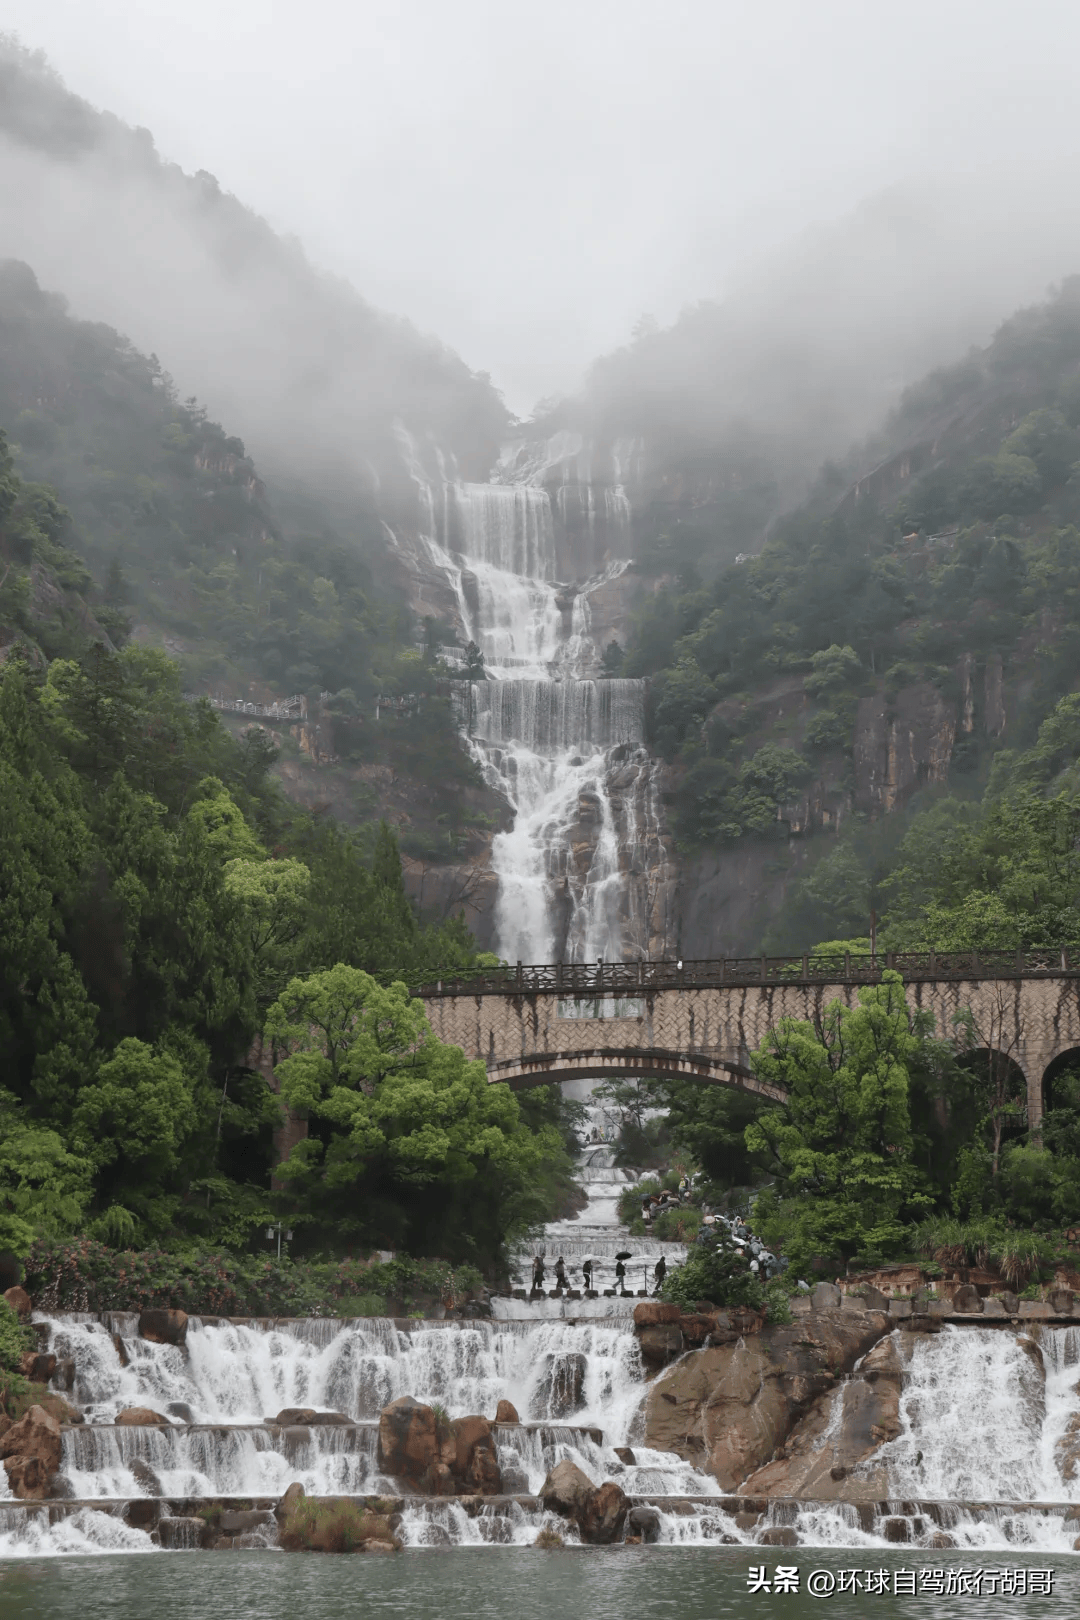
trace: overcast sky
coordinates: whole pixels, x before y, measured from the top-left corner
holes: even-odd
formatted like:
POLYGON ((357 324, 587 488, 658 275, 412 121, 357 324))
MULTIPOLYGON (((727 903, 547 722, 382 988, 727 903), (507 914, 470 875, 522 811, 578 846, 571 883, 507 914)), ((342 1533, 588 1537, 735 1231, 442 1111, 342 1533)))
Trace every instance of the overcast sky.
POLYGON ((715 295, 752 272, 755 259, 900 179, 976 171, 984 187, 998 165, 1074 158, 1080 148, 1080 7, 1072 0, 909 0, 902 8, 860 0, 549 0, 541 7, 490 0, 289 0, 5 0, 1 24, 44 52, 76 93, 153 132, 161 153, 189 170, 206 169, 283 231, 298 234, 314 260, 349 276, 367 297, 445 338, 476 368, 489 370, 513 407, 525 413, 540 396, 574 387, 591 357, 620 343, 642 311, 669 321, 684 304, 715 295))

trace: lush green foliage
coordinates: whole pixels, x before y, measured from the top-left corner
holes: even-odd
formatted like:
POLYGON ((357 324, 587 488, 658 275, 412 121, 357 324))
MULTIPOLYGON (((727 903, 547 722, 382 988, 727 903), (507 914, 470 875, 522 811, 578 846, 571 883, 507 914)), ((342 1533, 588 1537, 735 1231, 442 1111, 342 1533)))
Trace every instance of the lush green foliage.
POLYGON ((0 1297, 0 1373, 18 1373, 22 1355, 32 1348, 33 1336, 29 1329, 20 1323, 15 1311, 0 1297))
POLYGON ((184 700, 174 663, 135 645, 115 654, 100 644, 41 669, 15 656, 0 673, 0 1025, 7 1063, 0 1101, 0 1243, 22 1253, 35 1236, 58 1237, 79 1230, 114 1244, 221 1242, 244 1245, 273 1212, 269 1180, 282 1104, 248 1054, 272 1005, 271 1035, 281 1046, 286 1099, 309 1108, 328 1133, 324 1144, 315 1130, 283 1203, 304 1241, 332 1245, 368 1234, 387 1246, 491 1259, 507 1234, 541 1218, 561 1195, 567 1164, 562 1137, 552 1123, 529 1124, 511 1095, 429 1036, 420 1004, 378 982, 399 973, 415 982, 437 971, 465 970, 478 958, 463 924, 421 928, 405 896, 396 841, 385 826, 359 834, 290 811, 268 778, 273 756, 260 731, 235 741, 207 706, 184 700), (374 1061, 380 1033, 351 1054, 351 1120, 311 1068, 302 973, 328 965, 327 982, 359 981, 400 1023, 404 1038, 384 1068, 374 1061), (474 1218, 484 1230, 473 1251, 462 1233, 474 1218), (323 1164, 314 1157, 339 1127, 340 1142, 323 1164))
POLYGON ((782 1019, 752 1062, 758 1079, 787 1089, 786 1103, 761 1114, 745 1133, 750 1150, 768 1153, 776 1179, 755 1201, 753 1225, 768 1244, 780 1244, 797 1269, 819 1256, 857 1257, 871 1263, 897 1251, 905 1242, 912 1217, 931 1202, 929 1191, 915 1160, 909 1096, 909 1070, 919 1056, 921 1028, 909 1013, 899 975, 888 973, 880 985, 861 989, 856 1009, 835 1001, 827 1007, 819 1025, 782 1019))
POLYGON ((273 1252, 257 1255, 201 1247, 178 1253, 155 1249, 124 1251, 85 1238, 64 1242, 37 1240, 25 1260, 26 1286, 42 1307, 57 1310, 137 1310, 150 1307, 181 1308, 193 1314, 247 1316, 324 1316, 377 1314, 357 1305, 375 1297, 384 1310, 389 1303, 405 1312, 438 1301, 449 1304, 464 1299, 481 1281, 474 1266, 451 1267, 446 1261, 401 1259, 370 1263, 360 1260, 278 1260, 273 1252))
POLYGON ((530 1130, 509 1087, 490 1085, 483 1062, 467 1062, 459 1048, 444 1045, 433 1038, 422 1007, 399 982, 384 988, 363 971, 341 965, 305 979, 293 979, 269 1011, 265 1032, 287 1056, 276 1066, 284 1100, 310 1118, 315 1128, 282 1168, 304 1217, 352 1239, 422 1252, 436 1246, 452 1257, 493 1262, 510 1232, 522 1232, 544 1215, 545 1168, 567 1162, 562 1139, 552 1124, 530 1130))

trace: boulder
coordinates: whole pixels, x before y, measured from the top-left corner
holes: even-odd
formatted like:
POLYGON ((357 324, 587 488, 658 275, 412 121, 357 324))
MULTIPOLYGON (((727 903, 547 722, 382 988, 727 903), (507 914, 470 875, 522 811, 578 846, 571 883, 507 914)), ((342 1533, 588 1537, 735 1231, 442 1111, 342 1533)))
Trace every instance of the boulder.
POLYGON ((315 1411, 304 1421, 315 1426, 334 1426, 346 1424, 351 1424, 353 1420, 345 1413, 337 1411, 315 1411))
POLYGON ((911 1528, 907 1519, 899 1517, 888 1517, 884 1521, 882 1526, 884 1538, 887 1542, 900 1544, 909 1542, 911 1538, 911 1528))
POLYGON ((1014 1292, 1006 1290, 1001 1292, 1001 1299, 1007 1315, 1017 1315, 1019 1307, 1019 1298, 1014 1292))
POLYGON ((592 1481, 579 1467, 568 1459, 564 1459, 551 1470, 544 1481, 539 1493, 545 1510, 558 1513, 565 1517, 577 1517, 594 1489, 592 1481))
POLYGON ((583 1542, 593 1545, 610 1545, 621 1538, 628 1510, 628 1500, 620 1486, 613 1481, 607 1481, 590 1493, 578 1517, 579 1530, 583 1542))
POLYGON ((248 1510, 238 1509, 225 1509, 222 1514, 217 1527, 220 1533, 227 1536, 247 1534, 272 1522, 274 1516, 269 1510, 253 1509, 248 1510))
POLYGON ((839 1310, 842 1305, 842 1291, 837 1285, 822 1282, 815 1285, 811 1292, 811 1307, 813 1311, 830 1310, 839 1310))
POLYGON ((631 1508, 628 1517, 630 1528, 647 1544, 651 1544, 658 1540, 661 1526, 660 1514, 655 1507, 644 1505, 631 1508))
POLYGON ((144 1493, 150 1497, 160 1497, 164 1494, 161 1482, 157 1474, 144 1459, 135 1456, 128 1464, 129 1470, 144 1493))
POLYGON ((1057 1315, 1071 1315, 1074 1299, 1074 1291, 1066 1287, 1055 1287, 1050 1292, 1049 1297, 1052 1310, 1057 1315))
POLYGON ((187 1314, 183 1310, 173 1309, 150 1308, 142 1310, 139 1320, 139 1333, 142 1338, 150 1342, 175 1345, 185 1344, 188 1322, 187 1314))
POLYGON ((417 1481, 440 1460, 436 1415, 432 1408, 408 1396, 402 1396, 382 1409, 379 1419, 379 1465, 383 1472, 417 1481))
POLYGON ((636 1466, 636 1456, 632 1449, 628 1447, 614 1447, 614 1452, 621 1462, 628 1466, 636 1466))
POLYGON ((495 1419, 496 1423, 519 1425, 520 1419, 517 1410, 511 1402, 505 1398, 499 1400, 495 1419))
POLYGON ((24 1377, 35 1383, 44 1384, 49 1382, 58 1366, 56 1354, 27 1352, 21 1358, 21 1371, 24 1377))
POLYGON ((14 1311, 21 1321, 29 1321, 32 1309, 32 1303, 29 1295, 19 1284, 5 1290, 3 1294, 4 1299, 10 1308, 14 1311))
POLYGON ((114 1421, 117 1426, 133 1427, 152 1426, 171 1426, 169 1419, 151 1408, 133 1407, 124 1409, 116 1415, 114 1421))
POLYGON ((423 1494, 434 1496, 453 1496, 455 1492, 455 1479, 451 1469, 447 1463, 438 1460, 421 1476, 420 1485, 423 1494))
POLYGON ((798 1534, 791 1526, 770 1526, 765 1529, 757 1539, 758 1544, 768 1546, 792 1547, 799 1544, 798 1534))
POLYGON ((872 1285, 867 1285, 863 1291, 864 1308, 871 1311, 888 1312, 889 1308, 889 1301, 886 1295, 878 1288, 872 1285))
POLYGON ((989 1297, 983 1301, 983 1315, 1004 1318, 1007 1314, 1001 1298, 989 1297))
POLYGON ((0 1439, 0 1456, 3 1460, 11 1493, 22 1499, 44 1500, 51 1494, 53 1483, 60 1466, 62 1443, 60 1424, 42 1406, 34 1404, 20 1421, 11 1425, 0 1439))
POLYGON ((647 1368, 652 1371, 665 1366, 682 1354, 684 1346, 683 1333, 678 1324, 663 1324, 636 1329, 640 1351, 647 1368))
POLYGON ((983 1304, 977 1288, 971 1284, 963 1284, 954 1291, 952 1306, 954 1312, 969 1314, 978 1314, 982 1312, 983 1304))
POLYGON ((648 1301, 636 1305, 633 1314, 635 1328, 672 1324, 678 1324, 681 1314, 680 1307, 675 1304, 658 1301, 648 1301))
POLYGON ((305 1497, 304 1486, 298 1481, 293 1481, 288 1487, 274 1509, 276 1517, 280 1522, 291 1514, 305 1497))
POLYGON ((310 1408, 286 1408, 278 1412, 275 1418, 269 1421, 284 1428, 289 1427, 308 1425, 314 1421, 316 1417, 315 1410, 310 1408))
POLYGON ((491 1424, 483 1416, 472 1416, 458 1419, 451 1423, 450 1431, 454 1449, 453 1459, 446 1458, 456 1479, 468 1490, 479 1495, 497 1495, 502 1493, 502 1482, 491 1424))

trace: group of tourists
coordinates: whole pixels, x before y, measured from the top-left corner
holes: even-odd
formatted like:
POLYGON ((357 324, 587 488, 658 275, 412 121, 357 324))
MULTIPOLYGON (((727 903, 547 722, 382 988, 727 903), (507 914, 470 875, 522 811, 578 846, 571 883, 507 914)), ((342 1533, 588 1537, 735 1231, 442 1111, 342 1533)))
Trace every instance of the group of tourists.
MULTIPOLYGON (((572 1266, 569 1271, 563 1257, 559 1256, 556 1260, 553 1269, 556 1297, 573 1288, 572 1266)), ((544 1295, 547 1270, 544 1253, 534 1255, 532 1266, 532 1295, 536 1297, 544 1295)), ((623 1253, 616 1257, 614 1272, 616 1294, 626 1298, 629 1293, 626 1285, 627 1271, 626 1261, 634 1258, 628 1253, 623 1253)), ((594 1292, 594 1260, 586 1259, 581 1263, 582 1291, 588 1294, 594 1292)), ((667 1271, 666 1260, 662 1254, 653 1269, 653 1293, 659 1293, 667 1271)))
POLYGON ((694 1241, 697 1245, 726 1246, 732 1249, 745 1260, 751 1272, 766 1279, 776 1277, 785 1269, 788 1262, 767 1249, 764 1244, 739 1216, 730 1217, 709 1213, 703 1217, 702 1225, 694 1241))
POLYGON ((684 1174, 680 1180, 677 1191, 665 1189, 656 1194, 646 1194, 642 1195, 641 1210, 642 1219, 648 1227, 656 1216, 668 1210, 682 1207, 689 1195, 691 1188, 690 1178, 684 1174))

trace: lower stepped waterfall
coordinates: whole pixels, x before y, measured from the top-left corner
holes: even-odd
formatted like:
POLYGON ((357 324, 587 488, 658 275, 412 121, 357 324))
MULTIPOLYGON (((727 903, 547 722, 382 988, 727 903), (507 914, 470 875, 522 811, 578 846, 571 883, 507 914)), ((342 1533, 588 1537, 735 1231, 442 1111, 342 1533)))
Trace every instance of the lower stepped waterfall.
POLYGON ((115 1314, 36 1316, 38 1338, 75 1367, 70 1394, 85 1422, 63 1429, 61 1470, 48 1503, 0 1498, 0 1558, 76 1552, 148 1552, 197 1546, 201 1514, 236 1503, 238 1517, 265 1521, 232 1544, 271 1548, 277 1539, 270 1509, 294 1480, 310 1495, 389 1496, 398 1503, 397 1534, 411 1548, 531 1544, 546 1526, 575 1541, 573 1526, 545 1510, 537 1494, 549 1470, 565 1457, 596 1482, 612 1479, 648 1514, 649 1540, 675 1545, 759 1546, 770 1531, 792 1533, 804 1547, 882 1547, 889 1544, 1035 1554, 1071 1552, 1080 1520, 1076 1430, 1080 1428, 1080 1328, 1035 1327, 1030 1338, 1005 1330, 950 1327, 914 1343, 905 1377, 899 1437, 879 1447, 864 1467, 886 1470, 887 1498, 876 1502, 784 1501, 721 1495, 714 1479, 673 1455, 643 1445, 645 1372, 629 1320, 592 1323, 547 1322, 399 1323, 385 1319, 236 1321, 190 1318, 183 1347, 141 1340, 136 1317, 115 1314), (402 1393, 443 1405, 450 1417, 493 1412, 500 1398, 513 1401, 523 1421, 494 1426, 503 1495, 486 1498, 428 1498, 380 1472, 377 1413, 402 1393), (119 1411, 147 1405, 170 1419, 166 1425, 117 1425, 119 1411), (277 1423, 277 1413, 291 1404, 316 1415, 277 1423))

